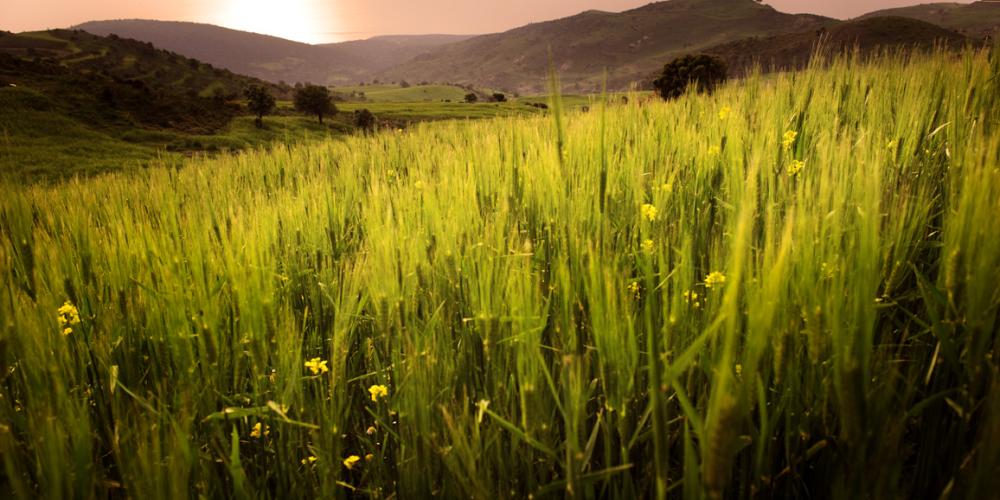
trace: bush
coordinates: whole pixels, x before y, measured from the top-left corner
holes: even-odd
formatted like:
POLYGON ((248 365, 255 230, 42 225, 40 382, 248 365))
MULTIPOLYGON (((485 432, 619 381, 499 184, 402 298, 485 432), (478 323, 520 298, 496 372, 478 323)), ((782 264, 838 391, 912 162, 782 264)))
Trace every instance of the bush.
POLYGON ((275 105, 275 99, 267 89, 259 85, 251 85, 245 89, 244 93, 247 100, 247 104, 248 110, 256 116, 255 122, 256 128, 263 128, 263 117, 274 109, 275 105))
POLYGON ((367 109, 362 109, 354 112, 354 124, 356 128, 367 133, 371 132, 374 130, 376 123, 376 117, 367 109))
POLYGON ((465 97, 465 102, 470 103, 474 103, 478 101, 478 96, 474 93, 468 93, 465 97))
POLYGON ((506 102, 506 96, 502 93, 494 93, 493 96, 493 100, 496 102, 506 102))
POLYGON ((697 92, 706 92, 710 93, 720 84, 726 80, 727 74, 725 63, 719 58, 707 55, 688 55, 676 59, 665 66, 661 76, 653 82, 653 86, 657 90, 661 97, 668 100, 677 98, 684 94, 689 86, 694 86, 697 92))

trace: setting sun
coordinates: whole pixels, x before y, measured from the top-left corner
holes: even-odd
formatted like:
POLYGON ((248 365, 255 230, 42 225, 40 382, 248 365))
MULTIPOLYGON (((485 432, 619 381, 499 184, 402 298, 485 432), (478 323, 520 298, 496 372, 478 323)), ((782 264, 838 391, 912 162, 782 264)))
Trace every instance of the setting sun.
POLYGON ((311 0, 287 0, 280 2, 269 0, 231 0, 221 4, 213 22, 232 29, 266 34, 308 43, 323 43, 325 33, 335 31, 335 21, 322 4, 311 0))

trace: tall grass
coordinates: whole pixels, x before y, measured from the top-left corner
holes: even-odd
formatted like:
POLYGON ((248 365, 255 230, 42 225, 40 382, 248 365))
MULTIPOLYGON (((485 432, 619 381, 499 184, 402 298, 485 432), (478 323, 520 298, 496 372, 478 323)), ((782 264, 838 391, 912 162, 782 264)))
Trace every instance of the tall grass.
POLYGON ((19 497, 403 497, 806 498, 983 497, 1000 487, 1000 386, 997 354, 1000 188, 1000 62, 996 53, 969 51, 960 56, 889 54, 867 65, 843 57, 801 72, 750 78, 707 95, 665 103, 639 98, 565 116, 422 125, 408 131, 194 162, 181 169, 153 169, 46 186, 4 184, 0 220, 0 486, 19 497), (80 321, 64 336, 56 311, 67 302, 79 309, 80 321), (313 357, 327 361, 328 371, 315 375, 304 366, 313 357), (386 385, 388 397, 372 398, 372 385, 386 385))

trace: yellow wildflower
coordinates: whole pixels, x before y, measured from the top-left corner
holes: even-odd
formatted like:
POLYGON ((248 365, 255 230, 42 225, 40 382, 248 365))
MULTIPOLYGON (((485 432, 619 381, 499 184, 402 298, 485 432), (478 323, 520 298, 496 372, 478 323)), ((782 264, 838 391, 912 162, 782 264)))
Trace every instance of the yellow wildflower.
POLYGON ((725 284, 726 278, 724 274, 720 272, 716 271, 709 274, 705 279, 705 283, 706 287, 710 289, 725 284))
POLYGON ((356 455, 351 455, 343 460, 343 466, 349 470, 352 470, 356 463, 360 461, 360 457, 356 455))
POLYGON ((414 188, 418 190, 423 190, 425 186, 425 185, 424 181, 418 180, 414 183, 414 188))
POLYGON ((649 221, 655 221, 658 216, 658 209, 654 205, 650 204, 643 204, 641 208, 641 216, 649 221))
POLYGON ((59 307, 57 311, 58 314, 57 319, 63 335, 68 335, 72 333, 71 325, 75 325, 80 323, 80 319, 78 309, 68 301, 66 301, 63 306, 59 307))
POLYGON ((798 134, 796 131, 791 131, 791 130, 784 133, 782 144, 783 148, 786 152, 791 150, 792 146, 795 144, 798 134))
POLYGON ((377 402, 380 397, 388 397, 388 388, 383 385, 372 385, 368 390, 369 393, 373 402, 377 402))
POLYGON ((640 286, 638 282, 634 281, 629 285, 628 285, 627 289, 634 297, 638 298, 640 294, 640 286))
POLYGON ((787 174, 790 176, 795 176, 799 174, 803 170, 805 166, 805 162, 801 160, 793 160, 791 164, 787 168, 787 174))
POLYGON ((654 241, 650 239, 645 239, 641 244, 641 248, 642 252, 648 255, 652 255, 655 251, 655 245, 654 241))
POLYGON ((376 433, 377 431, 376 427, 374 426, 369 426, 366 430, 366 434, 368 435, 372 435, 376 433))
POLYGON ((741 376, 743 367, 742 368, 742 364, 736 364, 735 367, 735 372, 737 376, 741 376))
POLYGON ((313 375, 316 375, 330 371, 327 365, 327 361, 317 357, 318 358, 313 358, 305 362, 305 367, 311 371, 313 375))
POLYGON ((700 309, 701 303, 699 300, 700 295, 696 292, 692 291, 685 291, 682 295, 686 303, 690 304, 694 309, 700 309))
POLYGON ((253 426, 251 431, 250 436, 254 438, 259 438, 262 436, 268 436, 270 432, 270 427, 259 422, 253 426))
POLYGON ((304 465, 311 464, 317 461, 318 461, 318 457, 310 455, 299 462, 304 465))
POLYGON ((720 147, 716 145, 717 146, 710 146, 707 151, 708 156, 716 156, 720 154, 721 153, 721 149, 720 147))
POLYGON ((725 120, 729 116, 731 112, 731 108, 729 106, 725 106, 720 109, 718 116, 719 115, 720 120, 725 120))
POLYGON ((375 457, 372 453, 369 453, 365 455, 365 461, 368 462, 372 461, 375 457))

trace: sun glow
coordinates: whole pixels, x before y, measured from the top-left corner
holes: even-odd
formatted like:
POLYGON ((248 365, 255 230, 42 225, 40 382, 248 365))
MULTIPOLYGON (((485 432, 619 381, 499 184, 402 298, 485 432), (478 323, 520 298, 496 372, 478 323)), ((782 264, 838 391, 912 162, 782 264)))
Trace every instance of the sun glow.
POLYGON ((222 5, 216 16, 216 23, 226 27, 239 30, 271 35, 283 38, 309 43, 324 43, 328 37, 328 33, 335 31, 334 20, 322 2, 314 0, 229 0, 222 5))

